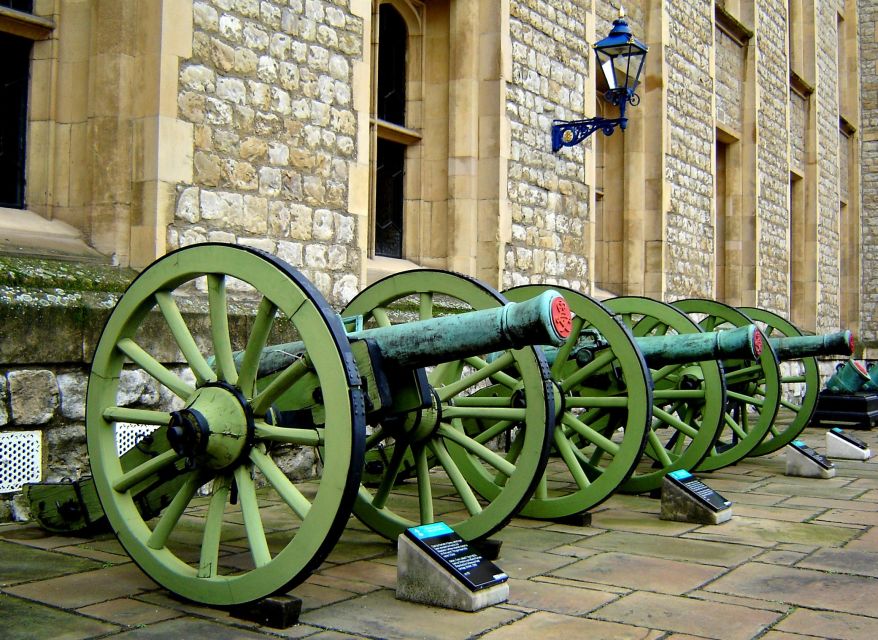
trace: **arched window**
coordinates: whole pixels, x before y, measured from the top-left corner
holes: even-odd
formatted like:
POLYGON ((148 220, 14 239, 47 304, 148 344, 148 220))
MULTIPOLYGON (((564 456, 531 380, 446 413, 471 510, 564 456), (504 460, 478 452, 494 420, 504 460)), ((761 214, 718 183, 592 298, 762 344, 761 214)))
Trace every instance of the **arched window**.
POLYGON ((411 37, 409 26, 393 2, 383 2, 378 5, 377 14, 374 81, 373 123, 375 132, 373 173, 374 177, 373 222, 373 250, 375 255, 396 258, 404 258, 404 233, 406 198, 406 158, 409 146, 421 140, 419 133, 407 127, 408 91, 409 76, 412 71, 409 67, 412 57, 410 49, 411 37))

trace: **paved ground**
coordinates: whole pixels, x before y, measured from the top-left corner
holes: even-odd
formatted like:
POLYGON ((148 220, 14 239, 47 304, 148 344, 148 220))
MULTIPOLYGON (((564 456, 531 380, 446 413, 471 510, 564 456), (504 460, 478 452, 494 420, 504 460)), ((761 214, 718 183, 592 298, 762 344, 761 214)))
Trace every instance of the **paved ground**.
MULTIPOLYGON (((499 564, 510 576, 510 602, 475 613, 460 613, 395 600, 396 574, 394 548, 355 521, 321 570, 293 592, 305 602, 299 625, 276 631, 231 617, 227 612, 179 602, 156 586, 133 565, 112 537, 85 539, 48 535, 32 525, 0 524, 0 636, 9 640, 21 638, 245 638, 285 637, 324 640, 346 638, 483 638, 490 640, 518 638, 661 639, 709 638, 786 640, 812 638, 867 639, 878 635, 878 462, 838 462, 838 476, 828 480, 785 477, 783 456, 754 459, 703 477, 708 484, 734 503, 732 521, 718 526, 702 526, 658 520, 659 502, 645 497, 616 496, 595 511, 591 527, 578 527, 516 519, 497 537, 504 540, 499 564)), ((824 431, 808 430, 803 438, 818 450, 823 450, 824 431)), ((878 451, 878 433, 856 432, 862 438, 878 451)))

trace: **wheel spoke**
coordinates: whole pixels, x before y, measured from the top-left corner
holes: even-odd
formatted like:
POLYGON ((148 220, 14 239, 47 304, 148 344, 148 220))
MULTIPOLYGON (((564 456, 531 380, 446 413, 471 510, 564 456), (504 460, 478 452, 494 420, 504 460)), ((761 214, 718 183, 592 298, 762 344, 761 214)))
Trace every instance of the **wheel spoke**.
POLYGON ((611 363, 616 357, 612 350, 608 349, 599 355, 592 361, 565 379, 561 381, 561 387, 564 392, 568 392, 573 388, 611 363))
POLYGON ((257 440, 262 440, 267 441, 306 446, 320 446, 324 444, 324 429, 304 429, 288 427, 281 427, 267 424, 263 421, 256 420, 255 425, 254 434, 257 440))
POLYGON ((760 378, 763 372, 762 366, 759 364, 755 364, 732 371, 727 371, 725 377, 727 384, 738 383, 750 380, 755 380, 760 378))
POLYGON ((400 442, 396 442, 389 462, 386 466, 380 484, 376 490, 372 499, 372 506, 376 509, 383 509, 400 473, 407 451, 407 447, 402 445, 400 442))
POLYGON ((792 403, 782 398, 780 400, 780 405, 796 413, 798 413, 801 409, 801 405, 792 403))
POLYGON ((365 450, 368 451, 374 447, 382 440, 386 437, 383 425, 378 425, 370 435, 366 437, 365 444, 365 450))
POLYGON ((614 456, 618 454, 619 450, 619 445, 596 431, 573 416, 569 412, 565 412, 561 422, 572 429, 584 438, 606 452, 614 456))
POLYGON ((760 407, 763 407, 764 401, 752 396, 737 392, 729 390, 727 393, 728 398, 740 401, 744 403, 760 407))
POLYGON ((159 474, 163 469, 176 463, 182 456, 172 449, 169 449, 157 456, 146 461, 134 468, 122 474, 113 484, 113 489, 120 493, 124 493, 133 487, 151 476, 159 474))
POLYGON ((431 523, 435 521, 432 500, 432 488, 430 480, 430 474, 428 458, 426 447, 420 446, 414 449, 416 466, 420 522, 423 524, 431 523))
POLYGON ((228 500, 230 488, 230 478, 225 476, 214 479, 214 488, 209 504, 204 526, 198 572, 198 577, 205 578, 211 578, 217 575, 219 551, 225 507, 228 500))
POLYGON ((556 429, 553 435, 553 439, 556 447, 572 476, 580 490, 586 490, 591 484, 584 472, 580 463, 574 452, 574 448, 565 436, 562 434, 560 429, 556 429))
MULTIPOLYGON (((497 373, 514 362, 513 355, 508 351, 489 364, 485 363, 483 367, 479 368, 474 372, 463 377, 458 381, 437 389, 435 389, 440 401, 445 402, 462 392, 466 389, 484 380, 497 373)), ((478 360, 469 358, 467 362, 471 360, 478 360)))
POLYGON ((238 492, 245 529, 255 567, 266 566, 271 560, 271 556, 267 542, 259 510, 259 505, 250 466, 241 464, 235 469, 234 476, 238 492))
POLYGON ((298 517, 304 520, 311 509, 311 504, 308 500, 277 466, 272 459, 258 448, 253 448, 250 452, 250 459, 253 463, 265 477, 268 482, 298 517))
POLYGON ((480 513, 482 509, 475 495, 460 470, 454 462, 441 440, 434 439, 429 441, 428 445, 430 449, 445 470, 468 512, 472 515, 480 513))
POLYGON ((584 319, 580 316, 574 316, 572 320, 571 332, 563 344, 559 349, 551 369, 551 374, 554 379, 560 379, 563 369, 567 362, 573 349, 578 341, 580 335, 584 325, 584 319))
POLYGON ((136 364, 180 398, 185 400, 196 390, 165 367, 130 338, 123 338, 117 343, 117 347, 136 364))
POLYGON ((260 416, 265 414, 272 404, 294 384, 311 371, 310 361, 307 356, 297 360, 291 364, 275 378, 261 391, 252 398, 251 406, 255 415, 260 416))
POLYGON ((747 435, 745 429, 736 421, 733 418, 730 414, 726 412, 724 420, 726 425, 741 439, 745 439, 747 435))
POLYGON ((576 396, 567 398, 565 401, 566 406, 572 408, 624 408, 628 407, 629 399, 626 397, 617 397, 613 396, 605 397, 595 396, 576 396))
POLYGON ((666 468, 671 466, 673 462, 664 446, 659 439, 655 431, 650 429, 648 433, 648 443, 653 451, 656 460, 666 468))
POLYGON ((678 364, 670 364, 656 370, 651 370, 651 376, 654 384, 655 383, 662 380, 681 370, 684 365, 678 364))
POLYGON ((653 415, 671 427, 693 439, 698 435, 698 430, 694 428, 671 413, 667 412, 656 406, 653 406, 653 415))
POLYGON ((498 454, 459 431, 445 424, 440 424, 438 434, 459 445, 483 461, 496 469, 508 477, 512 475, 515 470, 515 466, 498 454))
POLYGON ((171 418, 170 413, 152 410, 134 409, 119 406, 105 408, 102 413, 104 419, 108 422, 122 422, 147 425, 165 426, 169 424, 171 418))
POLYGON ((205 482, 198 472, 191 472, 170 503, 165 509, 147 541, 147 546, 152 549, 157 550, 164 548, 171 533, 198 489, 205 482))
POLYGON ((684 390, 678 389, 669 389, 665 390, 656 390, 652 393, 655 401, 686 400, 703 400, 706 396, 706 391, 702 389, 684 390))
POLYGON ((392 324, 385 309, 380 307, 373 309, 371 313, 374 320, 379 327, 388 327, 392 324))
POLYGON ((522 421, 526 418, 526 408, 498 407, 477 407, 471 406, 465 407, 449 406, 443 408, 442 414, 443 418, 452 419, 459 419, 470 418, 482 420, 503 420, 515 422, 522 421))
POLYGON ((247 397, 252 397, 254 393, 257 374, 261 357, 278 310, 275 304, 267 298, 263 297, 258 308, 241 362, 238 385, 247 397))
POLYGON ((433 316, 433 295, 429 292, 422 292, 419 297, 419 319, 422 320, 431 319, 433 316))
POLYGON ((237 381, 237 373, 233 358, 228 322, 228 312, 225 276, 216 274, 207 274, 209 313, 214 353, 220 378, 232 385, 237 381))
POLYGON ((165 290, 155 293, 155 298, 170 330, 186 361, 189 365, 199 385, 216 380, 216 375, 200 351, 178 307, 171 294, 165 290))

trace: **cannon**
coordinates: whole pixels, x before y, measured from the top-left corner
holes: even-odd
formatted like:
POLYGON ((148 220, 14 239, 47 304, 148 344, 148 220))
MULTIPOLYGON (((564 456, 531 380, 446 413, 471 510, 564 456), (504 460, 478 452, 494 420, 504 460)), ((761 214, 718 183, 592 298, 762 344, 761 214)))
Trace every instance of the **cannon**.
POLYGON ((129 556, 155 581, 186 599, 225 606, 250 601, 296 586, 327 557, 354 512, 371 527, 390 537, 406 526, 442 517, 466 539, 485 537, 500 528, 529 497, 543 473, 554 426, 554 399, 542 354, 526 345, 560 342, 570 323, 563 300, 552 293, 531 305, 506 306, 500 294, 472 280, 444 272, 419 272, 405 291, 392 283, 394 293, 408 306, 414 298, 419 322, 390 328, 390 299, 373 304, 382 286, 368 289, 347 308, 345 316, 362 316, 356 309, 364 299, 371 312, 361 332, 351 325, 353 338, 313 286, 286 263, 261 251, 237 245, 207 244, 182 248, 155 261, 132 282, 110 315, 95 349, 86 402, 86 433, 93 478, 103 512, 129 556), (398 491, 392 463, 375 488, 361 485, 365 454, 393 442, 393 460, 413 459, 417 483, 398 491), (119 394, 123 371, 155 381, 172 403, 168 410, 130 407, 119 394), (125 424, 154 429, 148 444, 122 454, 117 450, 116 428, 125 424), (310 460, 314 473, 301 478, 287 474, 283 461, 292 455, 310 460), (468 480, 479 475, 492 478, 492 492, 485 498, 468 480), (452 317, 430 320, 442 297, 451 299, 452 317), (142 497, 162 494, 154 509, 142 509, 142 497), (485 431, 464 430, 460 425, 475 418, 485 431), (504 394, 486 393, 493 387, 503 387, 504 394), (428 464, 442 469, 431 477, 428 464))
MULTIPOLYGON (((723 404, 722 382, 714 357, 755 357, 761 347, 755 327, 725 336, 702 332, 682 312, 670 311, 693 335, 681 335, 660 322, 645 321, 637 326, 636 335, 624 318, 639 314, 624 308, 609 308, 579 292, 559 287, 574 314, 571 335, 560 349, 546 349, 558 398, 559 416, 552 446, 559 462, 540 484, 531 500, 522 510, 522 515, 544 519, 563 519, 595 507, 618 489, 642 493, 660 485, 664 473, 693 464, 705 455, 715 437, 716 426, 723 404), (690 425, 675 414, 683 404, 701 405, 709 395, 711 425, 705 428, 692 455, 684 455, 690 439, 698 436, 700 424, 690 425), (686 437, 668 445, 656 432, 663 425, 686 433, 686 437), (636 470, 645 450, 658 461, 654 469, 636 470), (706 385, 698 360, 705 360, 704 367, 713 371, 710 385, 706 385)), ((543 293, 548 287, 530 284, 503 292, 511 299, 521 301, 543 293)), ((630 301, 637 310, 651 301, 630 301)))
POLYGON ((715 301, 691 299, 679 301, 673 304, 686 312, 706 330, 730 328, 756 323, 766 336, 768 345, 759 361, 723 361, 725 378, 730 398, 724 429, 714 449, 697 469, 710 471, 732 464, 749 455, 766 455, 794 441, 809 422, 816 406, 819 378, 815 356, 853 353, 853 340, 849 331, 821 336, 806 336, 787 320, 769 311, 752 307, 737 309, 715 301))

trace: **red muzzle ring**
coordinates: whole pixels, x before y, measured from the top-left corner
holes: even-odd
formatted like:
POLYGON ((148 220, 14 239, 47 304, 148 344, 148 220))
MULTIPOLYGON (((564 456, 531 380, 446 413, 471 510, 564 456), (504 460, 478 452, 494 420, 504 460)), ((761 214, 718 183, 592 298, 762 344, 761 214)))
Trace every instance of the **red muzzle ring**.
POLYGON ((849 336, 849 355, 853 355, 855 351, 855 341, 854 337, 852 333, 850 333, 849 336))
POLYGON ((552 301, 551 306, 552 324, 557 334, 562 338, 567 338, 570 334, 572 330, 572 318, 570 309, 568 304, 562 296, 558 296, 552 301))
POLYGON ((761 331, 757 328, 754 332, 753 341, 753 352, 756 357, 760 357, 763 350, 763 335, 761 331))

